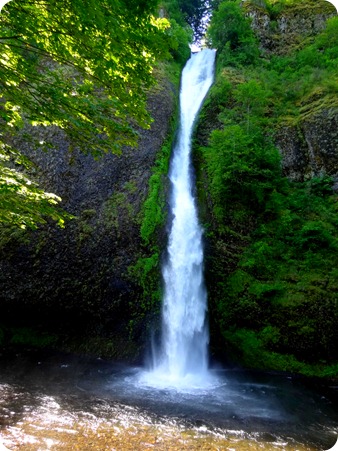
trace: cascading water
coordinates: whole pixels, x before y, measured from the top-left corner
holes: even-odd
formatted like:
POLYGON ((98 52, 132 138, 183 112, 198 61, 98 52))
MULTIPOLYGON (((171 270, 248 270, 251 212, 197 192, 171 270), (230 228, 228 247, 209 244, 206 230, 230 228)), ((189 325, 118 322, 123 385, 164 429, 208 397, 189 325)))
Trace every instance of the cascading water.
POLYGON ((190 158, 192 129, 196 116, 213 81, 214 70, 215 50, 207 49, 191 56, 184 69, 182 74, 180 98, 180 128, 177 143, 174 149, 170 172, 170 179, 172 186, 170 205, 173 218, 168 245, 168 259, 163 268, 164 288, 164 295, 162 316, 163 326, 161 349, 153 351, 154 363, 154 373, 161 377, 174 383, 191 376, 204 377, 207 373, 207 358, 208 330, 206 322, 207 298, 203 280, 203 260, 202 231, 198 221, 196 205, 194 200, 190 158))

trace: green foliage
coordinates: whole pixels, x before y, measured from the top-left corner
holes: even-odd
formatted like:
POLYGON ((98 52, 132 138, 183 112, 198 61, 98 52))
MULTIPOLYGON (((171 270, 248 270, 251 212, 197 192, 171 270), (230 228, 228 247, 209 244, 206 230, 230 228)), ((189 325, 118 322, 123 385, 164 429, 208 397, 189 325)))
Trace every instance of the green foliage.
MULTIPOLYGON (((26 122, 33 126, 57 126, 65 132, 72 146, 98 157, 107 152, 120 153, 123 145, 136 146, 138 137, 138 127, 149 128, 152 119, 146 109, 147 91, 154 83, 153 69, 158 59, 169 58, 170 49, 181 63, 187 52, 188 33, 174 23, 168 31, 169 20, 155 18, 158 1, 136 1, 86 0, 87 1, 45 2, 13 1, 5 5, 1 13, 0 43, 2 58, 0 62, 0 148, 1 206, 0 222, 10 222, 20 227, 35 227, 49 217, 62 226, 67 216, 54 207, 60 199, 37 188, 36 184, 23 174, 23 169, 17 166, 21 157, 15 149, 10 148, 11 139, 26 122), (9 158, 15 153, 16 165, 10 165, 9 158)), ((43 150, 53 145, 31 137, 31 146, 43 150)))
MULTIPOLYGON (((141 257, 137 262, 135 267, 130 268, 131 273, 139 280, 146 296, 154 294, 158 295, 158 287, 153 290, 152 286, 154 285, 153 280, 149 285, 149 275, 156 280, 156 284, 158 284, 159 268, 159 246, 157 234, 165 225, 166 215, 165 183, 164 178, 168 171, 173 135, 171 135, 162 147, 153 169, 153 173, 149 180, 149 188, 148 195, 143 205, 141 216, 140 234, 144 244, 151 252, 150 257, 141 257)), ((174 133, 175 126, 172 124, 172 133, 174 133)))
POLYGON ((47 217, 55 221, 60 227, 64 227, 65 221, 73 218, 73 216, 55 207, 61 199, 57 196, 51 193, 47 193, 37 187, 39 186, 30 180, 24 173, 20 172, 16 169, 18 165, 23 165, 28 169, 31 165, 27 159, 7 146, 3 146, 0 150, 0 225, 7 228, 36 229, 38 224, 46 223, 47 217))
POLYGON ((297 0, 247 0, 244 6, 245 9, 251 9, 252 4, 256 8, 260 9, 269 16, 272 21, 274 21, 283 16, 293 15, 299 12, 305 17, 309 17, 313 18, 314 14, 318 13, 320 14, 334 12, 334 6, 324 0, 319 1, 317 0, 307 0, 301 3, 297 0))
POLYGON ((234 330, 226 334, 226 338, 241 355, 241 361, 249 367, 269 370, 272 368, 278 371, 286 371, 303 374, 310 377, 336 377, 338 373, 338 365, 326 365, 322 362, 315 365, 311 365, 299 360, 292 355, 279 353, 266 350, 266 340, 274 342, 279 334, 273 327, 267 327, 258 334, 247 329, 234 330))
MULTIPOLYGON (((129 275, 132 281, 140 286, 142 294, 137 305, 133 307, 134 316, 130 322, 130 334, 134 334, 136 326, 145 315, 158 315, 160 308, 160 301, 162 297, 162 289, 160 275, 160 259, 163 243, 163 231, 167 217, 166 202, 166 194, 167 188, 166 181, 173 142, 175 138, 175 134, 177 127, 178 109, 176 104, 176 110, 175 115, 172 119, 169 133, 159 152, 149 180, 147 197, 143 204, 140 219, 140 236, 142 240, 143 247, 143 251, 135 263, 128 268, 129 275)), ((173 72, 173 63, 165 67, 166 72, 171 75, 173 83, 178 87, 179 73, 175 69, 173 72)))
MULTIPOLYGON (((159 315, 162 296, 162 289, 160 281, 160 254, 157 246, 152 251, 144 252, 144 254, 137 259, 136 263, 128 267, 128 274, 131 280, 139 286, 140 290, 140 294, 138 299, 133 298, 130 303, 132 307, 132 313, 128 326, 129 336, 132 342, 134 340, 141 323, 143 329, 154 328, 155 324, 153 318, 159 315), (149 319, 152 318, 151 325, 149 319)), ((150 333, 150 330, 143 330, 143 333, 150 333)))
MULTIPOLYGON (((246 328, 253 337, 260 336, 261 340, 255 352, 251 352, 254 345, 259 343, 254 340, 248 349, 241 351, 247 353, 245 360, 259 367, 263 360, 257 360, 256 353, 272 352, 272 355, 263 357, 267 368, 303 371, 302 365, 292 363, 291 358, 312 366, 321 360, 328 364, 336 362, 338 335, 336 325, 338 320, 337 303, 337 286, 335 279, 338 265, 337 250, 338 243, 337 196, 332 193, 326 195, 326 183, 322 182, 323 190, 319 192, 317 180, 312 191, 311 182, 303 185, 290 184, 284 193, 273 193, 266 204, 266 210, 261 213, 260 225, 252 236, 252 244, 246 248, 235 270, 220 288, 217 309, 222 329, 228 340, 229 336, 228 330, 235 331, 246 328), (290 354, 285 361, 281 358, 285 353, 290 354), (292 366, 280 367, 287 363, 292 366)), ((242 342, 236 342, 236 331, 231 342, 237 346, 242 342)), ((306 373, 315 374, 315 370, 307 366, 306 373)), ((324 370, 324 363, 320 371, 324 370)))
POLYGON ((202 20, 209 10, 209 6, 207 1, 203 0, 178 0, 179 6, 184 15, 186 20, 193 29, 194 33, 195 40, 200 40, 205 32, 205 25, 202 20))
POLYGON ((164 178, 168 171, 169 160, 171 152, 171 139, 169 139, 162 147, 160 156, 158 158, 153 169, 153 173, 149 180, 149 191, 148 196, 143 206, 141 229, 140 230, 141 237, 145 244, 148 245, 154 240, 155 233, 159 228, 163 227, 166 219, 165 208, 166 202, 164 188, 165 182, 164 178))
POLYGON ((257 60, 259 53, 253 31, 250 26, 250 21, 243 14, 239 2, 227 1, 222 1, 218 8, 213 14, 207 34, 210 45, 218 50, 218 60, 221 65, 239 65, 252 64, 257 60))
MULTIPOLYGON (((204 122, 199 124, 197 133, 200 140, 200 148, 196 148, 200 189, 208 192, 203 198, 207 205, 208 238, 211 254, 206 265, 213 334, 218 329, 232 357, 251 367, 299 372, 310 376, 335 377, 338 372, 337 292, 338 244, 337 195, 332 189, 333 181, 329 176, 316 177, 306 182, 293 183, 282 176, 279 152, 274 145, 274 133, 280 126, 294 126, 324 110, 335 114, 337 105, 338 17, 328 20, 326 29, 313 39, 302 43, 284 56, 265 55, 264 59, 250 58, 246 60, 242 40, 250 35, 244 14, 237 2, 221 1, 211 21, 209 38, 218 48, 218 69, 215 83, 201 114, 204 122)), ((271 14, 277 17, 282 7, 292 14, 292 8, 303 8, 298 2, 257 2, 256 7, 270 9, 271 14)))
POLYGON ((113 193, 113 195, 105 202, 103 214, 103 220, 106 227, 110 227, 115 229, 116 236, 119 238, 123 232, 123 222, 133 223, 132 222, 137 223, 137 218, 135 214, 133 206, 129 199, 129 195, 135 193, 136 188, 135 184, 131 181, 126 183, 123 191, 113 193))
POLYGON ((75 1, 63 3, 61 12, 59 2, 34 2, 9 3, 2 11, 0 42, 4 55, 0 67, 0 92, 5 101, 2 106, 2 116, 9 125, 15 125, 23 115, 34 124, 54 124, 59 126, 85 151, 98 156, 104 152, 118 151, 123 144, 135 144, 136 139, 135 124, 145 127, 149 125, 150 117, 146 110, 146 89, 155 81, 151 75, 157 53, 163 54, 164 30, 169 24, 164 20, 156 20, 150 15, 155 3, 146 8, 127 6, 122 2, 99 1, 95 2, 88 0, 86 5, 75 1))
POLYGON ((271 1, 267 1, 264 6, 267 10, 271 19, 276 19, 286 7, 287 3, 291 3, 290 2, 289 0, 282 0, 275 2, 271 1))
POLYGON ((177 61, 182 67, 186 61, 190 56, 190 50, 189 45, 192 40, 192 32, 188 27, 183 27, 177 23, 174 19, 170 19, 170 28, 167 29, 166 34, 168 38, 170 45, 170 53, 176 62, 177 61))
MULTIPOLYGON (((171 121, 169 134, 158 154, 155 164, 152 170, 152 174, 149 180, 149 186, 148 195, 143 205, 141 216, 141 222, 140 235, 145 245, 157 250, 158 245, 157 232, 164 227, 166 219, 166 187, 165 178, 168 172, 171 153, 177 127, 178 113, 178 106, 176 103, 176 111, 174 116, 171 121)), ((176 84, 178 87, 178 80, 176 79, 176 84)), ((176 73, 177 78, 180 73, 176 73)))
POLYGON ((142 289, 142 301, 136 313, 138 317, 144 315, 145 312, 154 311, 159 308, 159 301, 161 298, 161 291, 159 285, 158 277, 160 272, 159 261, 160 263, 160 257, 158 252, 154 252, 150 257, 143 257, 139 258, 135 265, 129 268, 129 273, 131 277, 139 283, 142 289))
MULTIPOLYGON (((209 189, 213 199, 213 211, 218 223, 222 223, 226 216, 235 214, 235 210, 246 208, 249 212, 263 211, 270 195, 281 181, 280 156, 278 152, 269 140, 256 125, 252 125, 255 121, 253 115, 250 120, 250 106, 252 102, 252 109, 260 111, 261 99, 255 106, 253 100, 248 96, 241 105, 242 109, 240 113, 245 121, 240 125, 240 118, 237 123, 228 119, 223 129, 212 131, 210 138, 209 147, 202 149, 206 165, 207 174, 209 179, 209 189)), ((244 90, 242 88, 238 93, 240 99, 244 90)), ((248 86, 252 83, 240 87, 248 86)))
POLYGON ((272 57, 265 67, 260 69, 260 78, 265 80, 274 94, 274 104, 272 113, 279 122, 289 123, 292 117, 294 123, 301 120, 309 114, 313 114, 324 107, 337 106, 338 82, 336 76, 338 64, 338 36, 337 32, 338 22, 338 16, 328 20, 326 29, 316 37, 313 43, 304 47, 297 52, 283 57, 272 57))
POLYGON ((165 0, 161 1, 160 5, 168 14, 170 18, 175 20, 179 25, 183 27, 188 23, 193 32, 195 41, 199 41, 205 33, 205 23, 203 22, 203 18, 209 10, 209 6, 208 2, 201 0, 165 0))

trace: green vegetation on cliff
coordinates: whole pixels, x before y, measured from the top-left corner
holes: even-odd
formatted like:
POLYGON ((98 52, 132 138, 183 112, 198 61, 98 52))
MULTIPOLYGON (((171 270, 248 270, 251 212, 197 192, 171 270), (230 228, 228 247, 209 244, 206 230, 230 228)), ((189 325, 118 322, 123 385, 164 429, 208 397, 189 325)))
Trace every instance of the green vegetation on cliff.
MULTIPOLYGON (((303 39, 299 30, 298 45, 291 45, 282 56, 261 51, 247 13, 265 14, 278 21, 285 14, 305 14, 318 3, 311 0, 305 2, 245 2, 242 9, 237 1, 219 1, 209 28, 209 42, 218 49, 218 58, 216 82, 203 109, 197 131, 195 156, 199 175, 199 191, 207 206, 203 214, 208 233, 208 259, 206 264, 214 345, 247 366, 269 369, 293 371, 309 375, 326 376, 337 376, 338 368, 337 295, 338 247, 337 193, 334 189, 330 170, 304 181, 293 182, 283 177, 280 153, 275 145, 278 133, 286 126, 296 128, 305 120, 316 117, 317 112, 327 111, 329 115, 337 114, 338 98, 338 17, 328 19, 326 28, 320 33, 303 39)), ((328 5, 322 1, 325 12, 328 5)), ((334 141, 331 148, 338 149, 334 141)))
MULTIPOLYGON (((133 313, 129 323, 129 331, 132 339, 141 321, 144 327, 156 329, 161 306, 162 292, 161 267, 161 258, 166 241, 165 228, 167 217, 168 175, 170 157, 178 126, 178 97, 181 71, 186 61, 190 56, 190 49, 187 43, 192 41, 192 29, 197 37, 202 28, 200 22, 207 6, 200 0, 187 1, 175 0, 169 0, 160 2, 161 8, 169 18, 171 25, 170 36, 174 35, 176 44, 171 46, 172 60, 160 66, 161 74, 172 83, 174 89, 171 94, 174 98, 175 111, 172 117, 168 134, 157 156, 148 185, 148 194, 143 204, 139 219, 140 225, 141 251, 135 263, 129 266, 129 278, 141 288, 141 293, 133 308, 133 313), (146 317, 148 321, 144 322, 146 317)), ((151 330, 147 330, 149 336, 151 330)))
POLYGON ((2 173, 6 177, 0 187, 1 315, 5 332, 4 343, 10 343, 14 328, 26 328, 32 331, 33 340, 25 333, 14 341, 36 346, 35 334, 48 332, 57 336, 56 346, 74 350, 110 354, 117 358, 137 358, 147 337, 146 326, 153 311, 158 311, 160 283, 159 260, 164 241, 166 178, 176 118, 171 121, 178 92, 180 70, 190 54, 191 30, 183 18, 176 21, 170 16, 159 19, 160 6, 157 1, 145 2, 66 2, 63 9, 67 13, 61 22, 57 3, 13 1, 2 10, 0 45, 7 52, 18 56, 2 61, 0 70, 6 71, 7 80, 19 75, 9 69, 16 64, 23 64, 21 78, 15 86, 1 78, 0 93, 3 97, 0 128, 1 140, 7 145, 0 148, 2 173), (39 181, 44 188, 63 197, 63 206, 76 217, 62 230, 54 226, 53 219, 64 221, 71 217, 54 209, 59 197, 38 190, 32 180, 39 181), (35 77, 34 99, 29 103, 28 77, 35 77), (24 22, 30 14, 33 18, 23 34, 24 22), (38 24, 41 31, 34 40, 34 28, 38 24), (25 182, 26 192, 16 182, 15 175, 21 183, 25 182), (41 90, 41 110, 39 104, 38 90, 41 90), (95 14, 89 14, 89 7, 94 8, 95 14), (122 155, 100 155, 106 152, 122 155), (37 196, 27 195, 28 189, 37 196))
MULTIPOLYGON (((140 216, 140 234, 142 242, 142 250, 141 254, 134 265, 130 266, 129 271, 130 278, 140 286, 142 292, 137 306, 133 310, 133 317, 130 321, 130 335, 134 332, 136 322, 143 320, 144 316, 147 315, 152 317, 152 324, 147 325, 153 327, 156 323, 153 318, 159 315, 162 296, 162 287, 160 263, 165 241, 164 231, 167 218, 167 205, 168 185, 166 177, 168 172, 171 152, 177 130, 178 106, 176 101, 176 111, 171 121, 169 134, 158 154, 148 185, 148 194, 143 206, 140 216)), ((178 77, 175 84, 178 88, 178 77)), ((178 71, 175 75, 179 75, 178 71)))
MULTIPOLYGON (((120 153, 123 145, 136 146, 140 128, 149 128, 152 120, 147 108, 147 94, 156 81, 153 69, 159 61, 173 58, 181 62, 189 53, 188 43, 192 34, 185 28, 164 18, 158 18, 158 1, 132 2, 103 0, 89 1, 52 2, 11 1, 2 9, 0 27, 0 45, 2 56, 0 63, 0 138, 0 190, 1 200, 0 223, 25 228, 34 228, 48 217, 63 225, 68 216, 54 207, 61 198, 42 191, 21 166, 23 158, 14 143, 19 130, 26 124, 43 127, 57 126, 66 134, 70 147, 98 157, 108 152, 120 153)), ((47 150, 54 144, 23 129, 25 140, 31 144, 32 149, 47 150)))
POLYGON ((171 20, 176 21, 181 27, 186 28, 189 24, 189 28, 193 31, 194 39, 197 40, 201 39, 205 32, 205 24, 203 21, 204 17, 210 9, 209 1, 199 0, 161 0, 161 8, 167 13, 171 20))

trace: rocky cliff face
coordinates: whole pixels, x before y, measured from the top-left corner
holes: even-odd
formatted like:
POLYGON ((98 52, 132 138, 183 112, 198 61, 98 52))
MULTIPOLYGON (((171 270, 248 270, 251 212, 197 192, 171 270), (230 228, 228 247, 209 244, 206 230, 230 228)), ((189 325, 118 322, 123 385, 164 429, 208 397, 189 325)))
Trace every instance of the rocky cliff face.
MULTIPOLYGON (((275 143, 282 155, 283 172, 290 180, 301 181, 326 174, 331 176, 335 179, 338 175, 338 106, 333 98, 323 98, 319 91, 311 99, 307 99, 301 107, 302 113, 297 124, 280 125, 276 136, 275 143)), ((325 1, 308 1, 283 7, 283 11, 279 13, 277 9, 268 11, 261 3, 243 2, 246 13, 252 20, 252 27, 259 41, 261 50, 266 55, 286 55, 310 42, 320 32, 325 28, 327 20, 337 14, 333 5, 325 1)))
MULTIPOLYGON (((263 51, 259 60, 246 65, 238 63, 240 46, 236 57, 219 58, 215 84, 203 109, 195 137, 195 164, 198 170, 198 192, 202 206, 201 216, 207 230, 205 252, 212 350, 222 358, 231 358, 245 366, 277 370, 287 370, 315 376, 336 375, 337 347, 335 305, 336 292, 326 280, 337 280, 333 275, 337 267, 336 248, 337 238, 336 215, 337 195, 331 188, 337 186, 338 162, 337 90, 334 71, 337 55, 336 20, 328 22, 324 33, 315 36, 324 24, 322 5, 327 19, 334 8, 324 1, 269 2, 269 9, 263 0, 251 0, 243 3, 237 17, 245 12, 253 18, 252 25, 263 51), (282 155, 283 172, 294 184, 280 174, 280 160, 276 147, 282 155), (277 14, 271 7, 283 5, 284 10, 277 14), (328 174, 334 179, 324 178, 311 178, 328 174)), ((221 35, 227 19, 219 8, 219 16, 215 15, 215 31, 221 35)), ((222 49, 220 40, 220 54, 230 48, 222 49)))
POLYGON ((303 181, 315 177, 326 175, 332 176, 335 180, 338 176, 338 109, 336 108, 322 110, 301 121, 299 125, 287 127, 281 127, 276 136, 276 143, 282 155, 282 165, 284 174, 290 179, 296 181, 303 181))
MULTIPOLYGON (((52 127, 43 129, 31 128, 29 132, 39 134, 40 139, 50 138, 56 147, 48 153, 33 151, 24 139, 17 139, 17 147, 32 159, 36 166, 35 177, 46 191, 54 192, 63 198, 62 207, 77 217, 62 230, 50 225, 11 241, 1 250, 0 271, 0 317, 3 322, 17 326, 33 325, 62 335, 87 336, 87 340, 82 340, 83 350, 102 347, 99 342, 104 336, 110 343, 106 352, 116 357, 137 355, 141 343, 133 343, 127 340, 130 311, 138 303, 140 288, 129 275, 128 268, 137 260, 142 248, 140 236, 140 213, 148 192, 148 183, 152 168, 167 135, 175 107, 175 90, 168 81, 163 81, 149 97, 148 107, 154 119, 150 130, 140 130, 139 146, 135 149, 125 148, 121 156, 107 155, 98 161, 71 148, 61 130, 52 127)), ((145 339, 141 322, 136 338, 145 339)))
POLYGON ((247 2, 243 1, 243 7, 245 8, 247 16, 251 18, 251 25, 260 43, 260 47, 263 53, 286 54, 292 49, 301 46, 304 41, 310 39, 324 29, 327 19, 335 15, 336 11, 332 4, 325 1, 307 1, 305 5, 302 1, 298 4, 288 5, 284 5, 281 12, 278 11, 278 2, 273 10, 273 8, 269 10, 264 6, 264 2, 247 2))

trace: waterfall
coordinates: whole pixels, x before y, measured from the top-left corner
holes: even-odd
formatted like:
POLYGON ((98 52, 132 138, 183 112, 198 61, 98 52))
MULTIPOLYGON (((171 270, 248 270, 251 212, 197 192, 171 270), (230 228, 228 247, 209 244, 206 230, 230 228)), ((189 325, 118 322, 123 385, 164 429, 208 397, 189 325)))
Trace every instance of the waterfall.
POLYGON ((162 341, 160 349, 153 351, 154 372, 160 373, 164 377, 172 381, 179 381, 183 378, 194 375, 202 376, 207 373, 208 358, 207 351, 209 335, 206 322, 207 298, 203 277, 203 259, 202 230, 199 224, 195 200, 193 194, 194 189, 191 168, 191 140, 193 127, 196 116, 213 81, 215 50, 206 49, 191 56, 182 72, 180 99, 180 127, 176 146, 174 148, 169 174, 171 185, 170 210, 173 218, 168 242, 167 259, 163 267, 164 291, 162 315, 162 341))

